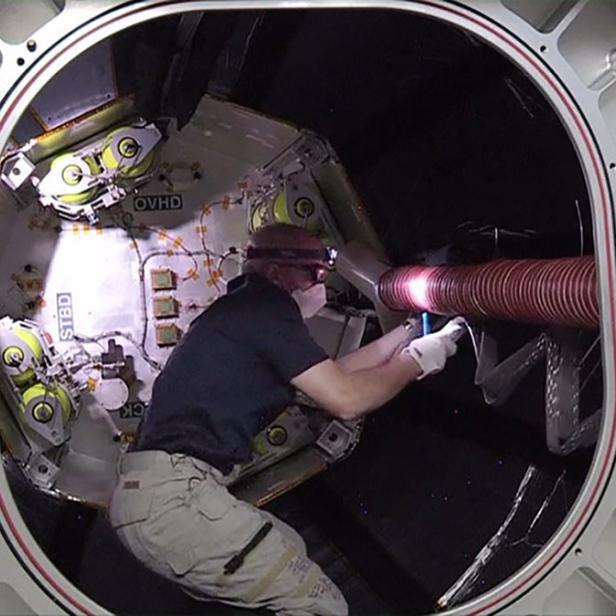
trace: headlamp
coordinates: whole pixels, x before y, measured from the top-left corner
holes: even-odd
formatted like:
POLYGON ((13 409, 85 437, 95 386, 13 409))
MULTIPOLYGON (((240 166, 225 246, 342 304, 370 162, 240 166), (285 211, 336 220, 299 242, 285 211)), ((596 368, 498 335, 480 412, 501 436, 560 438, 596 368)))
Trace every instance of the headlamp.
POLYGON ((322 262, 329 270, 334 268, 338 252, 334 247, 328 246, 323 249, 281 248, 261 248, 249 246, 246 252, 246 259, 267 259, 276 262, 283 263, 297 261, 322 262))
POLYGON ((336 260, 338 255, 338 251, 335 247, 331 246, 325 246, 325 257, 324 261, 330 269, 335 269, 336 260))

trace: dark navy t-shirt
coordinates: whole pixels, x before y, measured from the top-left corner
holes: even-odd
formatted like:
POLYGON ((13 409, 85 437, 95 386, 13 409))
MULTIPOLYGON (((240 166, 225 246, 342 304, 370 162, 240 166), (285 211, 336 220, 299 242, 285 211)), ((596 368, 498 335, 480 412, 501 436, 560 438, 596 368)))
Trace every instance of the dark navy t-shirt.
POLYGON ((294 393, 290 380, 328 357, 326 353, 311 337, 293 298, 261 275, 251 274, 234 279, 229 283, 227 294, 218 300, 194 321, 155 382, 151 402, 142 424, 134 450, 161 450, 171 453, 183 453, 206 461, 225 473, 229 472, 234 464, 250 461, 253 438, 293 401, 294 393))

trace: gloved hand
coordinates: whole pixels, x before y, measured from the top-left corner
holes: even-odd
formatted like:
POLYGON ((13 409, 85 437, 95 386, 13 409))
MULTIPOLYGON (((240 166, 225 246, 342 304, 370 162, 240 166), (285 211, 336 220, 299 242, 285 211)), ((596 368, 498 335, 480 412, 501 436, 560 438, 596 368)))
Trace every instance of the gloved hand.
POLYGON ((443 328, 436 332, 413 340, 409 345, 402 349, 401 353, 408 355, 417 363, 422 371, 422 373, 418 380, 441 371, 444 367, 448 358, 454 355, 457 350, 456 342, 464 332, 463 319, 460 317, 456 317, 447 323, 443 328))

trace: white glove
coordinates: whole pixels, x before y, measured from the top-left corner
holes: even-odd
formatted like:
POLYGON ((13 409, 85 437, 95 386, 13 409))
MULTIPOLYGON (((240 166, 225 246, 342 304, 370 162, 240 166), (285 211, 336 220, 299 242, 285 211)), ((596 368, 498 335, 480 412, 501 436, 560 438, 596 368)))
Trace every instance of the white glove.
POLYGON ((422 372, 418 380, 441 371, 444 367, 448 358, 454 355, 457 350, 456 340, 465 332, 462 325, 463 321, 459 316, 450 321, 439 331, 413 340, 409 345, 402 349, 401 353, 405 355, 409 355, 419 366, 422 372))

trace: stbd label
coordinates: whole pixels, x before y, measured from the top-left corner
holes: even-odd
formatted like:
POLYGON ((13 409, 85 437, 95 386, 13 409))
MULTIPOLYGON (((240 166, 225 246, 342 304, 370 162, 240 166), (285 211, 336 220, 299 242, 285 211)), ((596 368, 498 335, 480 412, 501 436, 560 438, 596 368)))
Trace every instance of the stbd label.
POLYGON ((74 339, 74 313, 71 293, 57 293, 57 309, 58 327, 59 339, 62 341, 68 341, 74 339))
POLYGON ((133 209, 138 212, 159 211, 175 211, 183 208, 183 199, 182 195, 176 194, 172 194, 168 195, 151 195, 137 196, 133 198, 133 209))

